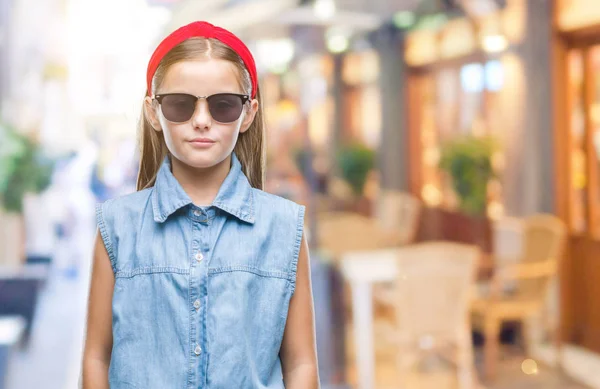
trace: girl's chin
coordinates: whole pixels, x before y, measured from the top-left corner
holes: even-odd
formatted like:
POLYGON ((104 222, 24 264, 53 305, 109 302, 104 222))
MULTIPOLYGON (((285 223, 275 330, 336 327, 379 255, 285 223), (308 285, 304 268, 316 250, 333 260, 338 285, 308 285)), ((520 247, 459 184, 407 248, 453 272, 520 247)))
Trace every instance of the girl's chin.
POLYGON ((227 156, 222 156, 217 152, 216 148, 212 148, 199 150, 192 150, 191 152, 187 152, 182 161, 182 162, 191 167, 200 169, 205 168, 210 168, 225 160, 227 156))

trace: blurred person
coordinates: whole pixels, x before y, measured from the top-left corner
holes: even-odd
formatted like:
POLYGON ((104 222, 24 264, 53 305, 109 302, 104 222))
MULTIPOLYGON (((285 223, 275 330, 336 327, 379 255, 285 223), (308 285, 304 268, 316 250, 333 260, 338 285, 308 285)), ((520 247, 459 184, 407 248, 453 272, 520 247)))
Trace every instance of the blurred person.
POLYGON ((98 228, 90 288, 86 337, 82 367, 82 385, 84 389, 107 388, 235 388, 319 388, 308 247, 304 235, 304 206, 262 191, 265 161, 263 115, 254 59, 245 44, 229 31, 204 22, 194 22, 175 31, 161 42, 150 59, 147 71, 147 90, 141 118, 141 150, 137 192, 107 201, 97 207, 98 228))
POLYGON ((68 189, 67 181, 66 179, 68 167, 71 161, 77 154, 73 151, 57 159, 52 176, 50 187, 47 189, 53 194, 54 202, 53 206, 56 217, 56 237, 60 240, 67 235, 67 218, 66 203, 64 193, 66 193, 68 189))
POLYGON ((60 212, 62 216, 59 227, 60 247, 60 253, 57 257, 58 267, 68 278, 77 278, 84 260, 89 257, 89 252, 94 240, 94 215, 93 208, 95 200, 91 185, 92 181, 92 172, 98 156, 98 147, 92 140, 86 140, 76 152, 58 170, 53 186, 58 195, 54 196, 55 201, 53 206, 62 208, 60 212))
POLYGON ((110 158, 104 158, 106 163, 97 162, 94 167, 92 177, 92 189, 98 202, 103 202, 111 198, 120 196, 134 192, 136 189, 136 182, 137 170, 139 163, 136 158, 135 147, 135 142, 129 139, 123 139, 116 144, 114 148, 116 151, 110 158))
POLYGON ((27 193, 23 200, 23 213, 25 226, 26 246, 26 262, 29 264, 51 264, 55 253, 57 241, 57 225, 60 218, 60 207, 56 207, 56 193, 49 188, 41 193, 27 193))

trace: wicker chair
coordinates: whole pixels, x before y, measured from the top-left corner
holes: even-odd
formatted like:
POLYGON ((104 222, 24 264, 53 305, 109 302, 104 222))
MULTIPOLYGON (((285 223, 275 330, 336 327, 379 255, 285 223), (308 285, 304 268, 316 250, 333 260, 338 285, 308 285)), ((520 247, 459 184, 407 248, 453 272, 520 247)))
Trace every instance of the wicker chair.
POLYGON ((487 293, 478 297, 472 304, 473 324, 482 330, 485 337, 484 356, 485 360, 484 369, 485 376, 491 379, 495 375, 499 349, 498 337, 500 332, 502 323, 506 321, 517 321, 522 323, 527 351, 530 354, 531 338, 531 321, 544 313, 548 293, 552 282, 556 278, 559 261, 562 255, 566 238, 566 228, 564 224, 559 218, 552 215, 534 215, 523 220, 523 244, 522 257, 517 261, 510 263, 499 263, 496 268, 487 293))

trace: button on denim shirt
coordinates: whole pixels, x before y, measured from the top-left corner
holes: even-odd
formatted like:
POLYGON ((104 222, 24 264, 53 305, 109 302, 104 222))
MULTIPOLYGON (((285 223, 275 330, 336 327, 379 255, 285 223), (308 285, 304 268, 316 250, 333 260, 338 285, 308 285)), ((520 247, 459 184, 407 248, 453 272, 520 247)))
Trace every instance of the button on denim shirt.
POLYGON ((231 168, 211 206, 202 208, 195 206, 172 174, 169 159, 165 159, 158 173, 154 187, 104 202, 97 206, 97 223, 115 275, 112 314, 113 347, 109 371, 109 380, 111 389, 213 388, 217 389, 262 388, 284 388, 281 363, 279 356, 290 299, 295 290, 297 263, 302 239, 305 208, 293 202, 251 187, 237 158, 233 152, 231 168))

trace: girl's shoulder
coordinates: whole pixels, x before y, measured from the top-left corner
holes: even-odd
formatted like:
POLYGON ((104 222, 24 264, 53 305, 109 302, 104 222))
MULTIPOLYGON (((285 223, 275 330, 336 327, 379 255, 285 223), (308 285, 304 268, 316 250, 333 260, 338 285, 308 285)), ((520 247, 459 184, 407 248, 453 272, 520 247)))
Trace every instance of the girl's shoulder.
POLYGON ((257 189, 253 189, 255 213, 258 220, 265 220, 270 226, 277 226, 276 229, 280 228, 285 230, 289 225, 296 225, 297 232, 301 234, 302 227, 304 222, 305 212, 305 206, 283 197, 257 189))
POLYGON ((258 209, 265 208, 271 211, 275 211, 279 209, 284 210, 292 209, 297 211, 304 209, 304 205, 299 204, 294 201, 259 189, 253 188, 254 199, 258 209))
POLYGON ((100 203, 96 204, 96 213, 98 217, 105 220, 115 218, 126 218, 130 219, 143 214, 148 208, 149 205, 151 209, 151 198, 152 188, 142 190, 112 198, 100 203))
POLYGON ((150 188, 110 199, 96 205, 96 220, 99 231, 110 259, 113 270, 115 273, 118 267, 117 262, 117 254, 119 250, 119 245, 122 237, 131 235, 133 227, 139 225, 138 221, 147 217, 152 208, 150 199, 152 191, 150 188))

